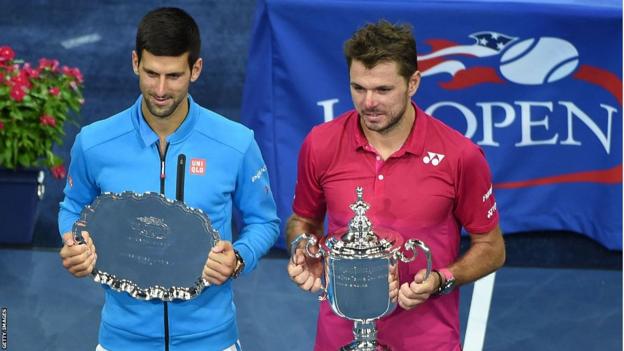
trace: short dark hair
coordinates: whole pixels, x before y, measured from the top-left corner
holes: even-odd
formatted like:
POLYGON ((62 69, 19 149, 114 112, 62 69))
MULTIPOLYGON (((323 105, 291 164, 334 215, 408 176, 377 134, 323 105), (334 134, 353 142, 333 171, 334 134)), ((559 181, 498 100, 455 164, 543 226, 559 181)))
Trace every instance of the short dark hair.
POLYGON ((399 74, 407 80, 418 70, 416 44, 412 33, 411 26, 407 24, 393 24, 385 20, 381 20, 376 23, 370 23, 358 29, 344 44, 344 53, 347 60, 348 67, 350 68, 353 60, 361 61, 369 70, 379 63, 393 61, 398 63, 399 67, 399 74))
POLYGON ((188 62, 191 68, 199 57, 201 43, 199 29, 196 22, 188 13, 183 10, 178 8, 167 7, 153 10, 146 14, 142 19, 138 27, 136 38, 136 52, 140 63, 143 49, 156 56, 180 56, 187 52, 189 53, 188 62))

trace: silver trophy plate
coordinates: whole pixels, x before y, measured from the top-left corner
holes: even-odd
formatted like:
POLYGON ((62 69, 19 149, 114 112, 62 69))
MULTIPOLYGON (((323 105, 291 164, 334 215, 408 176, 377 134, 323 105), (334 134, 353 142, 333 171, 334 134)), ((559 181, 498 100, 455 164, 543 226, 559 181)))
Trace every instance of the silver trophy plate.
POLYGON ((202 278, 202 272, 209 253, 219 239, 219 233, 212 228, 210 220, 201 210, 188 207, 183 202, 170 200, 157 193, 136 194, 130 191, 119 194, 105 193, 97 197, 92 204, 83 209, 80 220, 73 226, 73 235, 78 241, 82 241, 81 231, 88 231, 95 245, 97 253, 97 262, 93 273, 95 281, 109 286, 116 291, 125 292, 137 299, 143 300, 158 299, 165 301, 179 300, 188 300, 197 296, 206 286, 202 278))

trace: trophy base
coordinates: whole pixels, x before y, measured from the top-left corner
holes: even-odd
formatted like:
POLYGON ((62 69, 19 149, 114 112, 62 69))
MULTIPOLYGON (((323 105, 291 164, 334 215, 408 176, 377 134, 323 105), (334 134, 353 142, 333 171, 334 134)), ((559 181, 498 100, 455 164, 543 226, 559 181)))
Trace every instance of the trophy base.
POLYGON ((375 341, 355 341, 348 345, 343 346, 339 351, 390 351, 392 350, 388 347, 380 344, 375 341))
POLYGON ((376 338, 377 332, 374 320, 355 320, 353 329, 354 339, 351 343, 342 347, 339 351, 390 351, 392 350, 388 347, 379 343, 376 338))

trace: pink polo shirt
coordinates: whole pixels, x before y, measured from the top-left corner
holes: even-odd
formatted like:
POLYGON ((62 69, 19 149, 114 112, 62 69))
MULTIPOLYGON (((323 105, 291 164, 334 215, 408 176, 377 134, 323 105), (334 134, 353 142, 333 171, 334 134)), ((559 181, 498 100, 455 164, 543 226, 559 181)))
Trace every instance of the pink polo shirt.
MULTIPOLYGON (((303 142, 298 161, 298 172, 293 209, 298 216, 322 220, 327 213, 329 233, 345 228, 354 214, 348 206, 356 200, 355 187, 362 186, 364 190, 364 200, 371 205, 366 214, 375 227, 390 229, 400 233, 406 239, 414 238, 424 241, 431 249, 434 269, 448 266, 458 258, 461 226, 472 234, 485 233, 495 228, 499 220, 492 188, 491 173, 481 149, 458 132, 425 113, 413 104, 416 110, 416 118, 413 129, 402 148, 383 161, 369 144, 360 127, 356 110, 349 111, 332 121, 314 127, 303 142)), ((379 340, 394 350, 451 351, 460 350, 459 327, 459 292, 456 290, 449 295, 432 298, 417 308, 407 311, 398 306, 394 313, 377 322, 379 340)), ((320 306, 315 351, 334 351, 353 340, 352 322, 335 315, 327 303, 323 302, 320 306)), ((411 281, 415 273, 425 267, 424 255, 420 255, 413 263, 399 265, 401 283, 411 281)))

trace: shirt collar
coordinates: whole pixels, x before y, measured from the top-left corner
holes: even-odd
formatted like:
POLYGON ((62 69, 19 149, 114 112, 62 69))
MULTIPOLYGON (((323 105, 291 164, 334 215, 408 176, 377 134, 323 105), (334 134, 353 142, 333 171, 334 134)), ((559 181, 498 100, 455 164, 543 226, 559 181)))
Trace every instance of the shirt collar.
MULTIPOLYGON (((415 121, 408 137, 403 145, 393 156, 395 157, 399 157, 408 152, 417 156, 421 155, 423 152, 427 126, 428 124, 428 115, 423 111, 412 101, 410 101, 415 111, 415 121)), ((355 109, 350 117, 349 128, 351 129, 353 136, 353 146, 356 150, 360 148, 365 149, 369 143, 361 128, 359 121, 359 115, 355 109)))
MULTIPOLYGON (((141 106, 143 95, 140 95, 131 109, 132 111, 132 120, 135 127, 139 134, 141 139, 146 146, 149 146, 155 143, 159 140, 158 136, 152 129, 143 117, 141 106)), ((194 101, 190 95, 188 95, 189 109, 187 115, 181 125, 170 135, 166 139, 168 143, 175 143, 181 141, 187 137, 193 129, 196 122, 199 107, 194 102, 194 101)))

